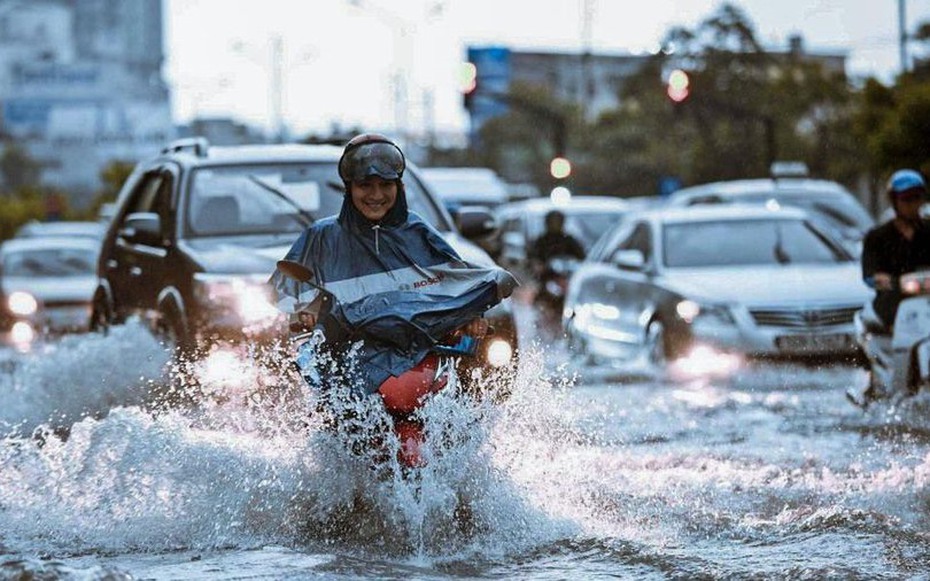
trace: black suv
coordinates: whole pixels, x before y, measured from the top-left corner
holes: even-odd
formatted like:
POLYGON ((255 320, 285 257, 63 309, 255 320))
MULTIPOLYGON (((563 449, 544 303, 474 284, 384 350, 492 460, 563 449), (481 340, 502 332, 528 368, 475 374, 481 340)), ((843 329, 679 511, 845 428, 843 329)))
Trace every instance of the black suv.
MULTIPOLYGON (((226 147, 211 146, 202 137, 175 141, 153 159, 139 163, 122 187, 102 248, 98 268, 99 283, 93 299, 92 328, 104 329, 137 314, 151 325, 153 331, 191 354, 222 341, 252 343, 278 340, 288 336, 284 318, 274 305, 268 278, 297 237, 312 220, 339 213, 345 191, 336 167, 343 148, 333 145, 261 145, 226 147)), ((493 265, 492 258, 465 237, 486 237, 496 225, 491 213, 478 209, 462 209, 455 222, 418 176, 418 169, 410 163, 404 179, 409 207, 438 229, 463 258, 474 263, 493 265)), ((518 337, 509 298, 486 314, 495 332, 484 344, 481 359, 495 367, 513 364, 518 337)))

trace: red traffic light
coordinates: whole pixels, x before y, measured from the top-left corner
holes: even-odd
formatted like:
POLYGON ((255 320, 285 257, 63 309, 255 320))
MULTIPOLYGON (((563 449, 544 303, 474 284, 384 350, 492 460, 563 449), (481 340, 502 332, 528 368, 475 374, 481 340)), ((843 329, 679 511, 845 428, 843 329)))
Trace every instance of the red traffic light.
POLYGON ((680 69, 675 69, 670 73, 667 86, 667 94, 672 101, 679 103, 687 99, 690 93, 690 80, 688 74, 684 71, 680 69))

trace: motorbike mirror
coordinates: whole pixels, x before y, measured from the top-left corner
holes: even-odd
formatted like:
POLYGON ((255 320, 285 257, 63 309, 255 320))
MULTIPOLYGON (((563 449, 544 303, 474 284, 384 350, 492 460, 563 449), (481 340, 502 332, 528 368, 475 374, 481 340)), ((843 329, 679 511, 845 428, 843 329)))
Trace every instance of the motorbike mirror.
POLYGON ((297 262, 289 260, 279 260, 276 265, 278 270, 287 276, 300 282, 310 282, 313 278, 313 273, 311 269, 297 262))

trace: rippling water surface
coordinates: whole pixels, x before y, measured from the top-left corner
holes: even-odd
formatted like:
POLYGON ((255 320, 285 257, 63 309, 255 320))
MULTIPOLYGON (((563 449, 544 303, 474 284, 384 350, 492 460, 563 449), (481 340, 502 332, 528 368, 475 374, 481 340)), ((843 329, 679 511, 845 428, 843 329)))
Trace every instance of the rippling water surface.
POLYGON ((0 577, 56 579, 427 579, 454 578, 587 579, 604 578, 793 578, 930 579, 930 397, 922 395, 893 408, 879 406, 865 414, 844 401, 844 388, 865 381, 863 371, 847 367, 754 366, 727 380, 676 382, 654 374, 578 367, 565 352, 530 344, 510 398, 498 405, 438 397, 427 408, 430 463, 417 478, 405 478, 393 465, 376 472, 317 423, 310 398, 286 367, 271 372, 251 358, 217 354, 216 367, 202 366, 179 378, 159 345, 142 329, 129 324, 107 336, 70 337, 36 356, 4 355, 0 390, 0 577), (203 393, 192 402, 159 405, 195 376, 203 393))

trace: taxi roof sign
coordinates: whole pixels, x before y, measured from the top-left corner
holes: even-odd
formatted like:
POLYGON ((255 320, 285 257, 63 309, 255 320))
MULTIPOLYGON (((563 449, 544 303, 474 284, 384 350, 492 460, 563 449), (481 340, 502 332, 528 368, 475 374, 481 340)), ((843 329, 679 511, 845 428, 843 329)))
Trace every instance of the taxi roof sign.
POLYGON ((808 166, 804 162, 798 161, 776 161, 771 164, 770 169, 770 176, 775 179, 782 178, 801 178, 809 176, 808 166))

